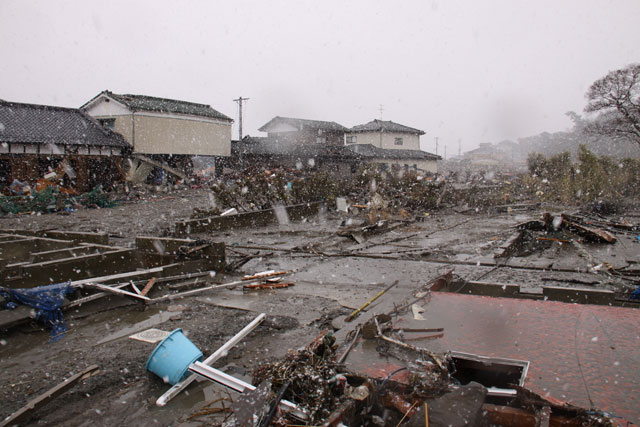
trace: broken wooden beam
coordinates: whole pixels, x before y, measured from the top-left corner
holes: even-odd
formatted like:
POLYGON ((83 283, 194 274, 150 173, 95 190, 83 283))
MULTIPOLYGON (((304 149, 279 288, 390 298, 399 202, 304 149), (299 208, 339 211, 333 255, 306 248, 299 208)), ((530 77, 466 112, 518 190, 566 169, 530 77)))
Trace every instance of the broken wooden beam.
POLYGON ((165 268, 176 265, 174 264, 166 265, 149 269, 126 272, 105 276, 95 277, 80 280, 72 281, 70 286, 82 286, 83 284, 90 283, 105 282, 119 279, 126 278, 148 274, 162 272, 165 268))
POLYGON ((376 300, 398 284, 399 282, 400 281, 396 280, 389 286, 383 290, 381 291, 372 298, 369 300, 359 308, 354 311, 345 318, 345 322, 349 322, 363 310, 376 300))
POLYGON ((296 285, 293 283, 261 283, 257 284, 245 285, 243 287, 244 290, 269 290, 285 288, 296 285))
POLYGON ((510 236, 505 242, 498 250, 494 256, 495 258, 508 257, 512 256, 518 252, 521 247, 523 243, 526 232, 521 229, 510 236))
POLYGON ((141 295, 146 296, 156 282, 156 277, 152 277, 148 282, 140 293, 141 295))
POLYGON ((143 295, 140 295, 136 293, 131 292, 115 287, 107 286, 102 284, 96 283, 85 283, 82 287, 96 288, 105 292, 111 293, 124 296, 127 296, 149 302, 150 298, 143 295))
POLYGON ((242 280, 264 279, 273 277, 278 276, 286 275, 288 271, 278 271, 271 270, 263 272, 257 273, 253 275, 247 275, 243 276, 242 280))
POLYGON ((3 420, 0 424, 0 427, 4 427, 18 425, 24 422, 28 419, 32 412, 42 407, 49 402, 66 391, 80 381, 97 374, 100 368, 96 365, 92 365, 81 372, 70 377, 63 382, 52 388, 29 402, 19 410, 3 420))
POLYGON ((254 283, 264 279, 261 277, 256 279, 246 280, 241 280, 227 283, 223 284, 217 284, 200 288, 195 289, 186 291, 179 293, 174 294, 170 294, 155 298, 150 301, 153 303, 168 300, 172 300, 177 298, 181 298, 211 290, 227 288, 245 284, 254 283))
POLYGON ((158 168, 160 168, 179 178, 179 179, 186 180, 187 178, 186 174, 176 169, 171 167, 165 163, 156 161, 142 154, 135 154, 132 156, 136 159, 158 168))
POLYGON ((612 244, 616 242, 616 237, 612 234, 604 230, 590 227, 579 224, 578 223, 565 220, 566 228, 578 234, 584 238, 592 241, 604 243, 608 243, 612 244))

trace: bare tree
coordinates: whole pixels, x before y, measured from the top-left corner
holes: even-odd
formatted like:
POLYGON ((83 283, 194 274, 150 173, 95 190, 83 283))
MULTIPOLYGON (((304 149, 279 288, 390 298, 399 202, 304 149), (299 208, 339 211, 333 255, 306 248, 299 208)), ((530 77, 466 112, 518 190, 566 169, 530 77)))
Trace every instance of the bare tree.
POLYGON ((591 120, 587 127, 588 131, 617 138, 623 137, 640 144, 640 64, 632 64, 625 68, 609 72, 606 76, 594 82, 589 89, 586 95, 588 101, 585 111, 589 113, 597 113, 596 117, 591 120))

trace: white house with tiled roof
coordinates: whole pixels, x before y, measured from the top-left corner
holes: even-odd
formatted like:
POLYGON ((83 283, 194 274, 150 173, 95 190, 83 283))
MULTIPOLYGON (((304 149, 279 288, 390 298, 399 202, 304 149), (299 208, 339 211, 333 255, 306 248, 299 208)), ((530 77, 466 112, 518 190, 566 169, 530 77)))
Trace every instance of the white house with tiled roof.
POLYGON ((133 147, 134 152, 143 154, 176 155, 229 156, 230 152, 232 119, 207 105, 183 101, 140 95, 120 95, 104 90, 85 104, 81 108, 105 126, 121 134, 133 147))
POLYGON ((406 170, 410 169, 432 173, 437 173, 437 161, 441 157, 421 150, 420 145, 420 136, 425 134, 424 131, 390 121, 376 120, 352 127, 345 135, 346 144, 355 152, 368 155, 368 162, 377 163, 392 169, 402 168, 406 170))
POLYGON ((364 124, 352 127, 346 134, 346 140, 347 144, 369 144, 379 148, 386 149, 420 150, 420 136, 425 134, 424 131, 403 125, 390 121, 376 120, 364 124))

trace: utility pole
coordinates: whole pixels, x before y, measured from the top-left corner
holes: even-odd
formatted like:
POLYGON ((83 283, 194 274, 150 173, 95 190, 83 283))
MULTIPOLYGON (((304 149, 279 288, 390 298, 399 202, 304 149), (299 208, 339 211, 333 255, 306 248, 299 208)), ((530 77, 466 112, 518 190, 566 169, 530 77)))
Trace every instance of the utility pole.
POLYGON ((384 119, 383 118, 383 114, 384 108, 382 104, 379 105, 380 116, 380 120, 384 119))
POLYGON ((239 130, 239 141, 242 141, 242 113, 243 101, 246 101, 250 99, 248 98, 243 98, 241 95, 238 99, 234 99, 234 101, 238 103, 239 107, 239 121, 238 123, 239 127, 238 132, 239 130))
POLYGON ((446 160, 447 156, 447 147, 445 143, 444 150, 444 160, 446 160))
POLYGON ((459 139, 458 144, 459 142, 458 157, 461 157, 461 139, 459 139))
POLYGON ((435 150, 435 154, 438 155, 438 141, 439 137, 436 136, 435 139, 435 144, 436 148, 435 150))
POLYGON ((242 152, 242 113, 243 101, 247 101, 250 99, 248 98, 243 98, 241 95, 238 99, 234 99, 234 102, 237 102, 239 107, 239 118, 238 125, 239 139, 238 143, 239 153, 239 158, 241 162, 243 161, 242 152))

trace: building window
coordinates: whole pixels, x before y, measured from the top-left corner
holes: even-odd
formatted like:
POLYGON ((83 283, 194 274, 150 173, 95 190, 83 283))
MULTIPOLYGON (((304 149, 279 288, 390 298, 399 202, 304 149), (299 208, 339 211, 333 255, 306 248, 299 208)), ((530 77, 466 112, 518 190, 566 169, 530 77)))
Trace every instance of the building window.
POLYGON ((403 138, 401 137, 396 137, 394 141, 394 145, 403 145, 403 138))
POLYGON ((351 136, 347 136, 346 139, 346 143, 349 144, 355 144, 357 139, 355 135, 351 136))
POLYGON ((104 127, 113 130, 115 126, 115 118, 109 118, 107 119, 98 119, 98 122, 104 127))
POLYGON ((317 137, 316 139, 316 143, 321 144, 326 144, 327 140, 327 138, 325 137, 317 137))

